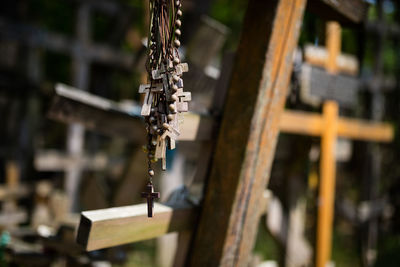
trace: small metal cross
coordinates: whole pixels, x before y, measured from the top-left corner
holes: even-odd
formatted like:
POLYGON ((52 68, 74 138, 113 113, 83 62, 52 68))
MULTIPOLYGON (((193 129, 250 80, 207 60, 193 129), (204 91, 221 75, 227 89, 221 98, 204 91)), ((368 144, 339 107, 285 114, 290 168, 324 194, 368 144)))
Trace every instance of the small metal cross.
POLYGON ((148 217, 153 217, 154 199, 159 199, 160 197, 160 193, 158 192, 154 192, 154 188, 152 183, 150 181, 146 186, 146 192, 142 192, 141 194, 142 198, 146 198, 147 200, 148 213, 148 217))

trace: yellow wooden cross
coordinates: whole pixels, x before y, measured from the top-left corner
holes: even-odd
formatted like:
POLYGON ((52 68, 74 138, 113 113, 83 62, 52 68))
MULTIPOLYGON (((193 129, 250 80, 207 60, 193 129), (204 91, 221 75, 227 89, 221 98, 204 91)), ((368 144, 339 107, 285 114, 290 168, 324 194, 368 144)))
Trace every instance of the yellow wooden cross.
POLYGON ((336 102, 332 101, 326 101, 323 106, 323 112, 322 116, 314 113, 293 111, 287 111, 283 113, 280 122, 280 128, 281 132, 296 134, 316 136, 321 136, 321 142, 320 174, 319 187, 319 196, 316 253, 316 267, 325 267, 330 258, 332 238, 332 228, 334 211, 335 185, 336 175, 335 146, 338 137, 366 141, 385 142, 389 142, 393 140, 394 133, 393 129, 389 124, 369 122, 355 119, 340 118, 338 115, 338 106, 336 102))

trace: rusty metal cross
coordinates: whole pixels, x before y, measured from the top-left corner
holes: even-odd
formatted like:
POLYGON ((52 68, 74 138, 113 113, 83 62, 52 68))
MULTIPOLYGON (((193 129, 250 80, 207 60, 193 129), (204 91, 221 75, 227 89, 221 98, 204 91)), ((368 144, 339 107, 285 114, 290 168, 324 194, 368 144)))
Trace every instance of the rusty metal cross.
POLYGON ((154 203, 154 199, 159 199, 160 197, 160 193, 158 192, 154 192, 153 184, 150 181, 146 186, 146 192, 142 192, 141 194, 142 198, 146 198, 147 199, 148 213, 148 217, 153 217, 153 211, 154 203))

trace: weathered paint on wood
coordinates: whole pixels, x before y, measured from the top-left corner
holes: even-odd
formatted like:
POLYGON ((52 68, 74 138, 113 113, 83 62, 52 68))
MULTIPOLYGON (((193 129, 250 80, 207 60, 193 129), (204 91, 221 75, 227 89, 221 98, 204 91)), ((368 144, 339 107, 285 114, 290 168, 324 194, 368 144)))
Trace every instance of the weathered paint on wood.
POLYGON ((121 245, 158 237, 170 232, 187 230, 192 228, 197 216, 197 209, 191 207, 187 208, 174 208, 159 203, 155 203, 154 208, 155 214, 153 218, 147 218, 147 204, 143 204, 82 212, 77 237, 77 243, 83 246, 85 250, 90 251, 110 247, 121 245))
POLYGON ((263 191, 267 184, 279 129, 279 119, 283 109, 292 68, 293 54, 296 47, 305 5, 305 0, 291 0, 269 1, 250 0, 244 22, 243 31, 237 54, 236 63, 232 73, 232 79, 230 85, 210 176, 208 180, 202 212, 189 262, 190 266, 243 266, 247 264, 249 256, 253 247, 260 215, 260 208, 263 191))

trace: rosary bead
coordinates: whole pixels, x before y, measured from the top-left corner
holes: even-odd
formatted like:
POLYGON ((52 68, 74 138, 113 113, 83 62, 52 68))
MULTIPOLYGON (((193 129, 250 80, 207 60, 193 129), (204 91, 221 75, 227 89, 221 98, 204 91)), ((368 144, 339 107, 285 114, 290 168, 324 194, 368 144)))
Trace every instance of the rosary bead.
POLYGON ((174 74, 173 79, 174 82, 178 82, 179 80, 179 76, 175 75, 174 74))
POLYGON ((182 25, 181 20, 177 19, 175 23, 175 24, 177 27, 181 27, 181 23, 182 25))
POLYGON ((157 125, 153 125, 152 128, 155 132, 158 128, 157 125))
POLYGON ((177 48, 179 48, 181 44, 179 40, 175 40, 174 42, 174 46, 177 48))
POLYGON ((178 96, 176 94, 172 94, 174 95, 171 95, 171 99, 174 101, 178 101, 178 96))
POLYGON ((150 176, 154 176, 154 174, 155 174, 153 169, 149 169, 148 172, 148 173, 150 176))
POLYGON ((170 111, 174 113, 176 112, 176 109, 174 104, 170 104, 169 107, 170 111))
POLYGON ((157 142, 158 141, 154 140, 151 142, 152 146, 156 146, 157 144, 157 142))
POLYGON ((173 61, 174 66, 175 65, 178 65, 180 63, 180 59, 176 57, 175 57, 173 61))
POLYGON ((182 11, 179 9, 177 12, 177 16, 180 17, 182 16, 182 11))
POLYGON ((181 31, 178 29, 175 30, 175 35, 177 36, 181 36, 181 31))
POLYGON ((150 122, 154 122, 156 119, 154 117, 150 117, 149 120, 150 122))
POLYGON ((146 156, 148 156, 148 159, 150 159, 154 158, 154 154, 150 153, 146 156))
POLYGON ((146 154, 148 151, 147 147, 143 145, 142 148, 142 149, 146 154))
POLYGON ((170 114, 167 116, 168 121, 172 121, 174 119, 174 115, 170 114))
POLYGON ((175 5, 178 6, 180 6, 180 1, 178 0, 176 2, 175 0, 175 5))

